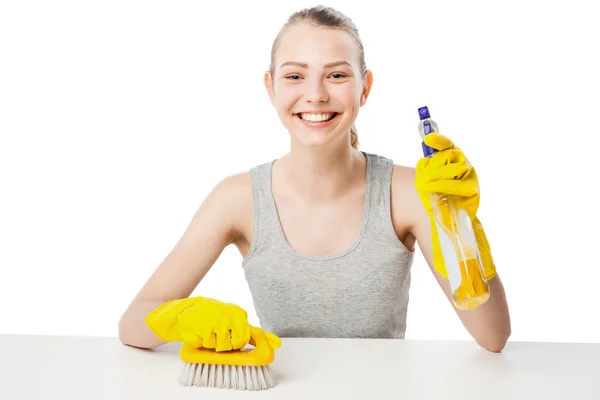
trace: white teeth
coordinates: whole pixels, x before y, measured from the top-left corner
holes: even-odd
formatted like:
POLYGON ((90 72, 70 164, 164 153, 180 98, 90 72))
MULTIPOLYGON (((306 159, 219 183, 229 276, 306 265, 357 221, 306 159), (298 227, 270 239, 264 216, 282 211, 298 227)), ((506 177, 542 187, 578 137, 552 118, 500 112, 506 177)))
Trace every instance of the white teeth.
POLYGON ((299 114, 301 119, 312 122, 321 122, 330 120, 335 114, 336 113, 324 113, 318 114, 303 113, 299 114))

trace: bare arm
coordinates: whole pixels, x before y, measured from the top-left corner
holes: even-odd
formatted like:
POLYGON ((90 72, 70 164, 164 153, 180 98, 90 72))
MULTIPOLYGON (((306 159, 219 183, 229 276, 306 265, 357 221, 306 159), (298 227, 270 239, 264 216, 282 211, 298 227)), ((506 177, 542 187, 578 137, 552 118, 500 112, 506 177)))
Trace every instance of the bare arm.
POLYGON ((431 229, 428 221, 424 221, 415 227, 414 233, 419 244, 420 249, 437 281, 464 326, 477 343, 488 350, 494 352, 500 352, 504 347, 511 333, 510 317, 505 292, 499 273, 488 282, 490 290, 490 298, 482 305, 470 310, 460 310, 453 306, 452 294, 448 280, 441 276, 433 267, 433 262, 431 236, 431 229))
POLYGON ((195 213, 187 228, 175 246, 153 273, 132 301, 122 316, 118 324, 119 338, 123 344, 144 348, 153 348, 165 343, 154 334, 145 323, 146 316, 153 310, 167 301, 189 297, 194 290, 211 268, 226 246, 237 240, 241 234, 240 228, 241 214, 246 207, 241 207, 240 202, 248 200, 249 177, 246 173, 231 176, 222 180, 209 194, 195 213))
POLYGON ((410 215, 410 230, 418 243, 422 253, 437 281, 464 327, 480 346, 492 352, 500 352, 504 347, 511 333, 511 325, 509 311, 504 288, 499 274, 489 281, 490 289, 490 299, 482 305, 470 310, 458 310, 453 304, 449 281, 443 277, 435 270, 433 262, 431 225, 429 217, 421 203, 417 192, 414 186, 414 169, 410 168, 397 169, 398 177, 394 179, 398 188, 398 193, 404 193, 403 199, 405 212, 410 215))

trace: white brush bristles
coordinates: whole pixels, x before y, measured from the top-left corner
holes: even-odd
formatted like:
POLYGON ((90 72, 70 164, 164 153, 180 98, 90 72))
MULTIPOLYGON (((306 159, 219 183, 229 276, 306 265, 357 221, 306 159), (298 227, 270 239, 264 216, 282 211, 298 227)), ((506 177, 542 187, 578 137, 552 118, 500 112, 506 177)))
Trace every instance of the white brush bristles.
POLYGON ((204 364, 184 363, 179 376, 179 384, 185 386, 192 386, 242 390, 266 390, 274 387, 276 382, 271 369, 269 365, 261 366, 237 366, 214 364, 204 364))

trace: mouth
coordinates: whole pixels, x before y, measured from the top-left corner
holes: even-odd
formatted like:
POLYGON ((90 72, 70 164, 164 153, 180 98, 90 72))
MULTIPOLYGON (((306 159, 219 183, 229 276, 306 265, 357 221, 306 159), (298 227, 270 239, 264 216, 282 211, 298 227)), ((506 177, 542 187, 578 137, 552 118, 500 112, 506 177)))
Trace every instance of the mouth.
POLYGON ((303 113, 297 113, 293 115, 305 124, 312 126, 322 126, 328 124, 335 119, 341 114, 337 112, 306 113, 302 112, 303 113))

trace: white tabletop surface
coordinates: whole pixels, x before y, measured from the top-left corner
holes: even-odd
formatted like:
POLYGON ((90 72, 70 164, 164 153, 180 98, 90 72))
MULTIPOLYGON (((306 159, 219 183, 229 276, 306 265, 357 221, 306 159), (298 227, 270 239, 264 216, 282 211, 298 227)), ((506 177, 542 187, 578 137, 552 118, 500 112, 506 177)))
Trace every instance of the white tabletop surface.
POLYGON ((284 339, 272 366, 278 382, 276 387, 265 391, 255 392, 179 386, 177 378, 182 363, 178 357, 179 343, 170 343, 152 350, 145 350, 122 345, 117 338, 94 337, 0 335, 0 399, 44 399, 79 400, 112 399, 116 400, 230 399, 366 399, 488 400, 539 399, 600 399, 600 344, 509 342, 502 353, 491 353, 468 341, 383 340, 359 339, 284 339))

